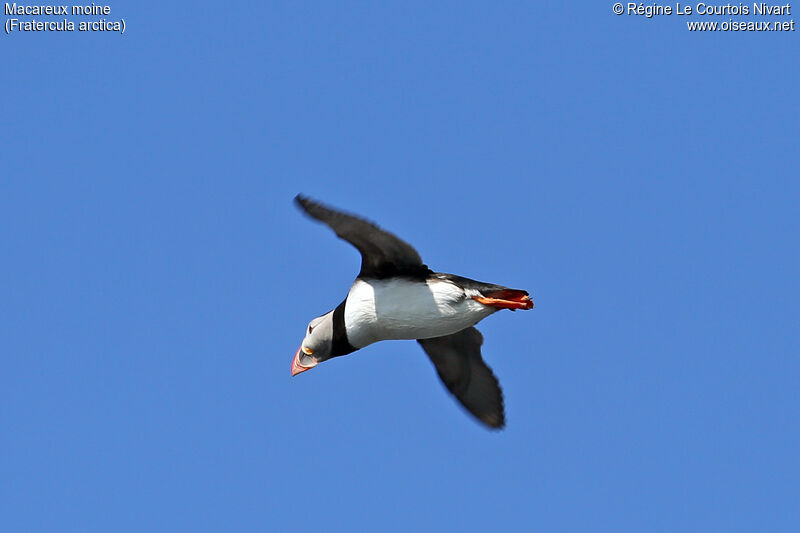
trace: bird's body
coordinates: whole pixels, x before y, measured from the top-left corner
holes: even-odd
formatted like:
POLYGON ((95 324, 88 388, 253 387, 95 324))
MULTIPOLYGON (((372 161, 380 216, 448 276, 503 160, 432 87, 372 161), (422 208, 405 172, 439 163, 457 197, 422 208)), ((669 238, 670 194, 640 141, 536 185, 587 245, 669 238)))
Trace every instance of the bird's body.
POLYGON ((387 279, 356 279, 347 296, 344 315, 347 336, 353 347, 360 348, 381 340, 424 339, 452 334, 475 324, 498 310, 480 303, 471 297, 481 295, 476 289, 464 289, 448 279, 431 278, 420 280, 399 277, 387 279))
POLYGON ((477 281, 456 275, 433 272, 421 261, 418 253, 408 243, 364 220, 329 208, 298 195, 296 202, 307 214, 331 227, 339 236, 352 244, 360 251, 362 258, 361 270, 344 300, 333 310, 311 321, 305 337, 292 362, 292 376, 301 373, 328 359, 348 354, 381 340, 416 339, 428 355, 445 385, 468 411, 490 427, 499 428, 505 424, 502 394, 497 380, 481 358, 482 335, 472 326, 501 309, 532 309, 533 303, 525 291, 477 281))

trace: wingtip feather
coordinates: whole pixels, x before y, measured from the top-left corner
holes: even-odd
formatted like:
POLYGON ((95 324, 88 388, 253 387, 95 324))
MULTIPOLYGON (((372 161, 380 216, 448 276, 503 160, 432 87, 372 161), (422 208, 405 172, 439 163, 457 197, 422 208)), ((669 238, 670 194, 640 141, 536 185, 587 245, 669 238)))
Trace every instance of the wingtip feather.
POLYGON ((310 203, 310 199, 306 196, 301 193, 298 193, 294 198, 294 202, 299 206, 305 208, 306 204, 310 203))

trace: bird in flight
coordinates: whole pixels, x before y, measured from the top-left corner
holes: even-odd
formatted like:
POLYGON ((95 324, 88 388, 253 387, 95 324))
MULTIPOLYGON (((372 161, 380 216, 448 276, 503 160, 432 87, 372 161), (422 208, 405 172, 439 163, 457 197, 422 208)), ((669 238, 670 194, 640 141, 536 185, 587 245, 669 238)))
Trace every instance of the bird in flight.
POLYGON ((349 354, 381 340, 416 339, 432 362, 442 382, 467 411, 488 427, 498 429, 505 426, 503 397, 499 382, 481 356, 482 335, 473 325, 501 309, 531 309, 535 306, 526 291, 430 270, 422 261, 417 251, 405 241, 365 220, 336 210, 298 194, 294 201, 306 214, 330 227, 337 236, 353 245, 362 255, 361 269, 344 300, 335 309, 310 321, 304 338, 291 363, 292 377, 330 359, 349 354))

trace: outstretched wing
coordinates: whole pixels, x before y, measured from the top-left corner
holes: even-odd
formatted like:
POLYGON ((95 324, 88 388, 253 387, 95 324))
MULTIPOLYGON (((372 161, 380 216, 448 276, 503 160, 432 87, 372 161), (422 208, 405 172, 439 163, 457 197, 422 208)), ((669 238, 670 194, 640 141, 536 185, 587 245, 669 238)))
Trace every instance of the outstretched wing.
POLYGON ((353 245, 361 253, 362 263, 359 277, 370 278, 383 278, 401 275, 414 276, 426 276, 429 272, 417 252, 411 245, 373 224, 362 219, 330 208, 308 198, 298 195, 294 200, 309 216, 326 224, 341 238, 353 245))
POLYGON ((505 426, 503 395, 498 380, 482 359, 480 348, 483 342, 482 334, 474 327, 470 327, 451 335, 417 340, 433 363, 442 381, 447 388, 469 412, 489 427, 498 429, 505 426))

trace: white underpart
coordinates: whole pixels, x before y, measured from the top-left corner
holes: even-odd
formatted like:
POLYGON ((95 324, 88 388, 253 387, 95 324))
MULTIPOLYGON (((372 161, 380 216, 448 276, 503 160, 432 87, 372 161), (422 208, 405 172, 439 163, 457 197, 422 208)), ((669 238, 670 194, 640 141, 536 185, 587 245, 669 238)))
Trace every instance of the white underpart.
POLYGON ((480 295, 479 291, 461 288, 449 281, 443 280, 413 281, 405 279, 357 281, 350 288, 345 307, 345 324, 349 342, 357 349, 381 340, 398 339, 424 339, 452 334, 475 324, 497 310, 479 303, 471 298, 480 295))

